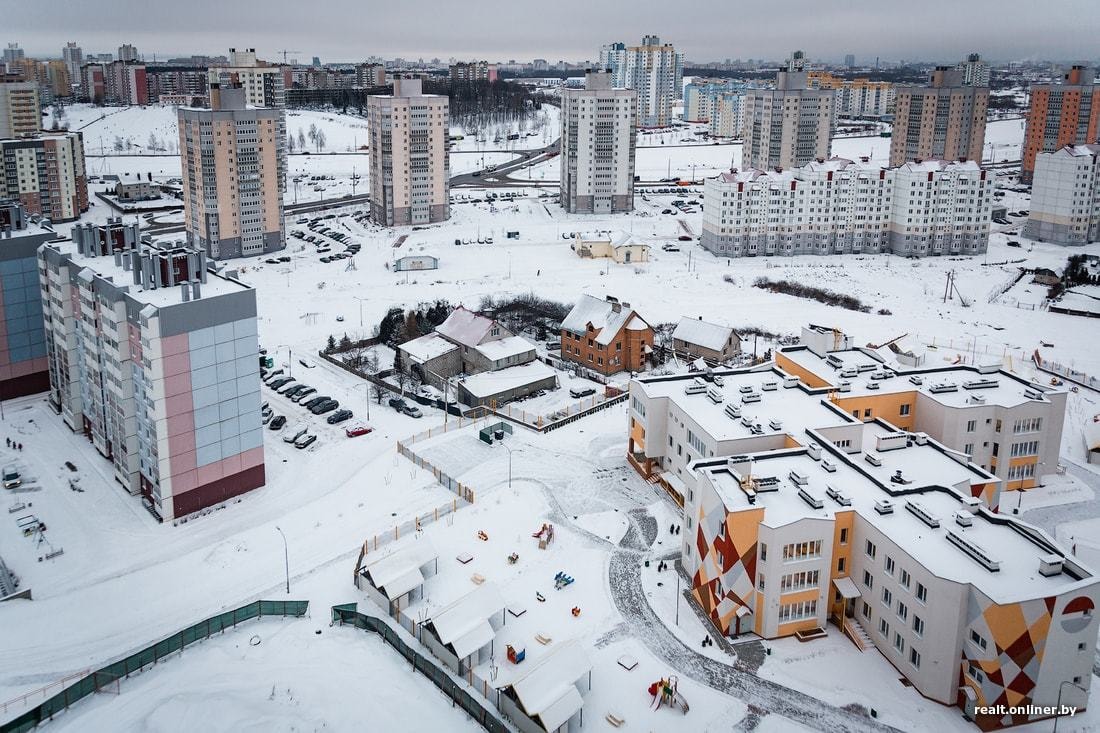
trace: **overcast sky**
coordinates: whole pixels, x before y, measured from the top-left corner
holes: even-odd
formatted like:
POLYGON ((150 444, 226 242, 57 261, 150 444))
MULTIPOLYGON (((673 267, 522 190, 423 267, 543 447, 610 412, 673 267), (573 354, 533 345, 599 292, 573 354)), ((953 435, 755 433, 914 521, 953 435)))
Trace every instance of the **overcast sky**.
POLYGON ((357 61, 371 55, 409 58, 456 58, 582 60, 595 58, 599 45, 613 41, 637 42, 644 33, 655 33, 696 61, 757 58, 782 59, 794 48, 804 49, 810 59, 840 60, 849 52, 864 61, 910 59, 953 61, 971 50, 993 60, 1090 60, 1100 55, 1100 27, 1095 0, 784 0, 554 0, 542 3, 525 0, 420 0, 405 3, 356 0, 71 0, 32 1, 2 0, 3 42, 18 42, 30 56, 58 56, 65 41, 74 40, 87 52, 115 52, 124 41, 135 44, 147 60, 185 54, 224 54, 229 47, 256 47, 261 58, 279 59, 283 48, 305 62, 315 55, 326 61, 357 61))

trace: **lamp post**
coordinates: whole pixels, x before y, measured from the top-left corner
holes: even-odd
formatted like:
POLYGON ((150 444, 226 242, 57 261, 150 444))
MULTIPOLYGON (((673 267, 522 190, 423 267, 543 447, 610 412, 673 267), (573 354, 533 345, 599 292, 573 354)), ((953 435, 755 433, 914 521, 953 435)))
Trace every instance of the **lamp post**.
POLYGON ((289 561, 287 540, 282 530, 277 526, 275 527, 281 536, 284 544, 284 556, 286 575, 286 592, 289 596, 290 591, 289 578, 289 561))
POLYGON ((363 304, 364 298, 357 296, 353 296, 359 303, 360 326, 362 329, 363 325, 363 304))
MULTIPOLYGON (((499 444, 508 451, 508 488, 512 488, 512 457, 513 449, 510 448, 502 442, 499 444)), ((518 449, 514 449, 518 452, 522 452, 518 449)))
POLYGON ((1065 680, 1060 683, 1054 722, 1054 733, 1057 733, 1059 720, 1062 715, 1062 694, 1065 686, 1070 685, 1088 695, 1088 690, 1082 686, 1068 680, 1065 680))

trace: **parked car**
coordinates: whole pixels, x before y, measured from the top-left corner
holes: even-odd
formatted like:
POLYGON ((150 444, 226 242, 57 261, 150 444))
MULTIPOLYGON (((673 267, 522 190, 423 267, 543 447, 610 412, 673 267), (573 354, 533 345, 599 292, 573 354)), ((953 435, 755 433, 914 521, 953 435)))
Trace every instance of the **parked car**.
POLYGON ((344 422, 353 417, 353 412, 350 410, 342 409, 335 412, 327 418, 327 424, 337 424, 344 422))
POLYGON ((298 423, 286 431, 282 439, 287 443, 292 443, 294 442, 308 431, 308 425, 304 423, 298 423))
POLYGON ((302 384, 292 380, 291 381, 276 389, 277 393, 282 394, 287 394, 294 389, 302 384))
POLYGON ((273 417, 273 412, 268 411, 263 413, 262 414, 262 425, 266 425, 270 423, 273 417))
POLYGON ((346 436, 350 438, 368 434, 373 431, 373 428, 369 426, 361 424, 356 424, 346 428, 345 431, 346 436))
POLYGON ((423 414, 416 405, 412 405, 406 404, 401 408, 401 412, 408 416, 415 418, 421 418, 423 414))
POLYGON ((270 371, 268 375, 264 378, 265 382, 273 379, 284 373, 284 369, 279 368, 272 371, 270 371))
POLYGON ((681 235, 678 237, 679 241, 689 242, 693 240, 692 239, 691 236, 684 234, 686 235, 681 235))
POLYGON ((308 409, 312 409, 314 406, 330 399, 330 397, 326 396, 317 396, 312 398, 307 401, 300 403, 308 409))
POLYGON ((677 252, 681 251, 678 245, 671 243, 666 243, 662 246, 662 250, 668 252, 677 252))
POLYGON ((1020 242, 1013 240, 1014 241, 1009 241, 1007 244, 1009 247, 1020 248, 1021 246, 1020 242))
POLYGON ((277 390, 281 387, 290 383, 294 381, 292 377, 284 376, 285 377, 280 377, 267 383, 270 388, 277 390))
POLYGON ((285 426, 287 420, 285 416, 281 415, 277 415, 269 422, 269 428, 274 431, 278 431, 285 426))
POLYGON ((301 403, 303 399, 304 399, 315 393, 317 391, 315 388, 307 386, 299 392, 292 397, 291 400, 296 403, 301 403))
POLYGON ((548 342, 546 346, 547 350, 552 351, 561 350, 561 341, 552 341, 552 342, 548 342))
POLYGON ((587 396, 594 395, 596 391, 595 388, 589 387, 584 387, 582 388, 574 388, 570 389, 570 393, 571 397, 579 399, 587 396))
POLYGON ((398 411, 403 411, 406 405, 403 399, 396 397, 391 397, 388 401, 389 406, 394 409, 398 411))
POLYGON ((282 392, 285 396, 291 399, 298 394, 304 390, 308 386, 303 383, 297 383, 290 388, 282 392))
POLYGON ((333 411, 339 407, 339 402, 333 399, 329 399, 314 406, 310 410, 313 414, 318 415, 324 414, 333 411))
POLYGON ((307 434, 298 439, 295 443, 295 447, 299 449, 304 449, 316 442, 317 436, 313 434, 307 434))

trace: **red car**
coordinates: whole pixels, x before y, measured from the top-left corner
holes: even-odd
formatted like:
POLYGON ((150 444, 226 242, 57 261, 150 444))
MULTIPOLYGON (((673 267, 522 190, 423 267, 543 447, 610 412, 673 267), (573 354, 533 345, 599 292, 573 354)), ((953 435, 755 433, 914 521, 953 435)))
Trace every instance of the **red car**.
POLYGON ((360 424, 348 427, 345 429, 345 433, 348 438, 356 437, 370 433, 374 430, 372 427, 360 424))

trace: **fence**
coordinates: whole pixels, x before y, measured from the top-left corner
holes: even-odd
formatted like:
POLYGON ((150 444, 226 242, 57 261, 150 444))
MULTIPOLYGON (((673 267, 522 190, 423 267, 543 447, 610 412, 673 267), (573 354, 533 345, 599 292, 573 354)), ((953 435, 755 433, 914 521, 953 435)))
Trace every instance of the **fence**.
POLYGON ((1062 364, 1043 359, 1036 350, 1032 357, 1037 369, 1094 390, 1100 391, 1100 379, 1062 364))
MULTIPOLYGON (((250 619, 266 616, 302 616, 308 611, 308 601, 267 601, 261 600, 208 618, 110 664, 84 675, 74 683, 16 718, 0 726, 0 733, 21 733, 32 729, 83 698, 157 663, 175 652, 250 619)), ((26 695, 3 705, 5 712, 8 706, 26 699, 26 695)))
MULTIPOLYGON (((355 604, 332 606, 332 619, 333 623, 348 624, 379 635, 384 642, 396 650, 418 671, 426 677, 457 706, 461 708, 490 733, 510 733, 510 728, 480 700, 461 686, 441 667, 404 641, 393 628, 382 619, 358 612, 355 604)), ((413 625, 412 631, 415 635, 415 624, 409 620, 413 625)))

